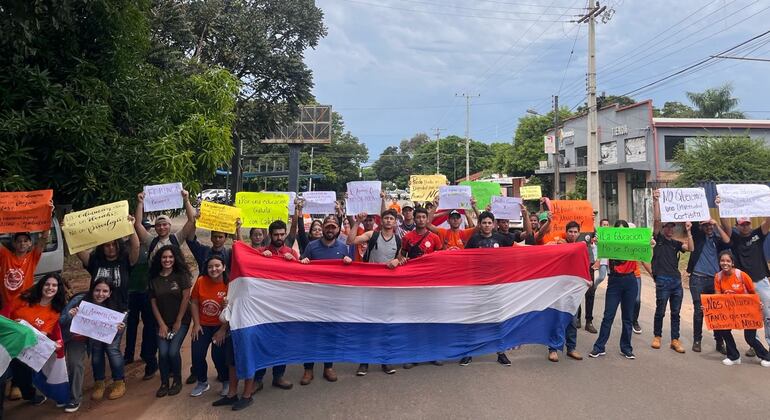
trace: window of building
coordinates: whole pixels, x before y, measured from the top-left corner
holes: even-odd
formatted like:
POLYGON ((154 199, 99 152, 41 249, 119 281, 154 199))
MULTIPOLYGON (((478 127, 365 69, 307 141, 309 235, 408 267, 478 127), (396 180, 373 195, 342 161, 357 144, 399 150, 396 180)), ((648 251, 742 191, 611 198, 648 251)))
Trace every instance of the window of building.
POLYGON ((685 136, 664 136, 665 152, 665 161, 669 162, 674 160, 674 158, 678 150, 685 147, 685 136))
POLYGON ((631 138, 625 139, 625 161, 630 163, 633 162, 646 162, 646 137, 637 137, 635 138, 631 138))
POLYGON ((600 149, 600 164, 617 164, 617 141, 612 141, 614 142, 602 143, 600 149))
POLYGON ((575 148, 576 158, 576 166, 580 167, 584 167, 587 166, 587 146, 583 146, 581 147, 577 147, 575 148))

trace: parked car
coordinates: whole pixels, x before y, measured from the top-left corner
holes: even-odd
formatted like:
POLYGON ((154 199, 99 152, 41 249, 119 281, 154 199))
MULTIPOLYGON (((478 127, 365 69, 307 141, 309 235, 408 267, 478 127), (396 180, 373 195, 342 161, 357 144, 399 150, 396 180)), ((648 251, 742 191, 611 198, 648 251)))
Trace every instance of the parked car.
MULTIPOLYGON (((37 281, 47 275, 52 273, 61 274, 63 269, 64 259, 64 243, 60 224, 56 218, 52 218, 52 224, 50 230, 49 238, 35 272, 35 280, 37 281)), ((3 232, 0 236, 0 242, 11 250, 12 234, 3 232)), ((31 233, 33 243, 36 243, 39 237, 39 233, 31 233)))

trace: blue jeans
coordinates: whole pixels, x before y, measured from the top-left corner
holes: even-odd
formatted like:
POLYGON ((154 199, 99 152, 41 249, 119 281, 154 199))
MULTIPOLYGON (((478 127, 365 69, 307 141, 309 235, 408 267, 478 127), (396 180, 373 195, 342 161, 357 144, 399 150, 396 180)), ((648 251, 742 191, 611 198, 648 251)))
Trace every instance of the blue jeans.
POLYGON ((604 352, 606 344, 610 336, 612 325, 619 305, 621 309, 622 327, 622 332, 620 340, 620 348, 623 353, 631 354, 633 350, 631 343, 634 307, 638 290, 638 286, 634 273, 621 275, 613 274, 609 274, 605 303, 605 308, 602 322, 598 337, 593 347, 594 352, 604 352))
MULTIPOLYGON (((568 323, 565 330, 565 339, 567 352, 575 350, 577 345, 577 330, 575 326, 577 321, 579 319, 577 314, 573 319, 573 320, 568 323)), ((558 350, 563 350, 563 347, 559 349, 549 347, 548 350, 550 352, 554 352, 558 350)))
MULTIPOLYGON (((693 338, 694 342, 698 342, 702 341, 703 314, 701 298, 701 295, 706 294, 715 294, 714 277, 702 276, 694 273, 690 275, 689 286, 694 308, 693 319, 693 338)), ((723 340, 714 333, 715 339, 719 342, 723 340)))
MULTIPOLYGON (((284 374, 286 369, 286 365, 277 365, 272 368, 273 381, 280 379, 284 374)), ((255 382, 259 383, 262 382, 264 377, 266 373, 266 369, 261 369, 256 372, 254 378, 255 382)))
POLYGON ((768 345, 770 345, 770 283, 767 277, 755 281, 755 288, 756 292, 760 297, 761 302, 763 306, 762 310, 764 321, 765 338, 768 345))
POLYGON ((679 339, 680 335, 680 312, 683 299, 683 289, 680 277, 662 276, 655 276, 656 294, 656 307, 654 319, 654 336, 658 337, 662 337, 663 320, 665 316, 666 306, 670 301, 671 333, 671 340, 679 339))
POLYGON ((212 348, 211 354, 217 373, 217 377, 224 382, 228 381, 229 375, 226 358, 226 350, 224 344, 220 345, 213 345, 212 340, 213 336, 220 327, 218 326, 202 326, 202 331, 196 340, 192 341, 191 347, 193 371, 196 376, 199 383, 203 383, 207 382, 208 372, 208 367, 206 357, 210 344, 212 348))
POLYGON ((99 381, 105 379, 105 353, 106 353, 110 368, 113 380, 120 380, 124 379, 124 360, 120 350, 120 344, 123 332, 118 331, 111 344, 106 344, 97 340, 91 340, 91 361, 94 380, 99 381))
POLYGON ((154 317, 148 297, 146 292, 129 292, 129 310, 126 322, 126 341, 124 354, 124 358, 130 361, 134 359, 134 355, 137 335, 140 318, 143 324, 140 357, 146 363, 145 372, 149 373, 157 370, 158 364, 156 355, 157 351, 157 323, 154 317))
POLYGON ((171 375, 176 381, 181 381, 181 346, 190 326, 182 324, 172 340, 167 340, 156 335, 158 346, 158 353, 159 367, 161 378, 161 383, 167 384, 171 375))

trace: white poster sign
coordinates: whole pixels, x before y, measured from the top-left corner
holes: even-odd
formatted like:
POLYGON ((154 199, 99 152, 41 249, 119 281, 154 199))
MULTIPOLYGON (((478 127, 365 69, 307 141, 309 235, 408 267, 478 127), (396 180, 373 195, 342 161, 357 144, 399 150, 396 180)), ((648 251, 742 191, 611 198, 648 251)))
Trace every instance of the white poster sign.
POLYGON ((347 215, 355 215, 362 212, 370 214, 379 214, 382 206, 382 199, 380 195, 382 190, 381 181, 354 181, 347 183, 347 188, 346 211, 347 215))
POLYGON ((182 188, 182 182, 144 186, 144 211, 149 212, 175 209, 183 208, 183 198, 181 194, 182 188))
POLYGON ((456 209, 460 208, 469 209, 471 208, 470 199, 471 201, 472 191, 470 186, 460 185, 453 186, 443 186, 439 187, 439 209, 456 209))
POLYGON ((762 184, 720 184, 716 186, 721 201, 719 208, 720 217, 724 218, 737 217, 765 217, 770 216, 770 187, 762 184))
POLYGON ((521 221, 521 209, 522 199, 517 197, 491 196, 491 210, 496 219, 507 219, 511 221, 521 221))
POLYGON ((555 136, 551 135, 545 135, 544 138, 544 153, 549 154, 555 154, 556 152, 556 140, 555 136))
POLYGON ((124 321, 125 315, 119 312, 87 302, 83 301, 79 305, 77 314, 72 320, 70 331, 108 344, 112 342, 118 330, 118 325, 124 321))
POLYGON ((37 372, 42 368, 56 349, 55 343, 44 334, 39 331, 26 321, 20 320, 19 322, 34 331, 37 338, 37 344, 27 348, 17 355, 17 359, 24 363, 37 372))
POLYGON ((689 221, 694 222, 706 221, 711 219, 708 206, 707 198, 705 192, 702 188, 662 188, 660 191, 659 205, 662 223, 673 222, 677 223, 689 221))
POLYGON ((336 193, 333 191, 310 191, 303 193, 302 197, 305 201, 303 211, 308 214, 336 214, 336 193))
POLYGON ((298 195, 294 192, 279 192, 265 191, 268 192, 278 194, 284 194, 289 196, 289 201, 288 210, 289 216, 293 216, 295 212, 295 203, 296 195, 298 195))

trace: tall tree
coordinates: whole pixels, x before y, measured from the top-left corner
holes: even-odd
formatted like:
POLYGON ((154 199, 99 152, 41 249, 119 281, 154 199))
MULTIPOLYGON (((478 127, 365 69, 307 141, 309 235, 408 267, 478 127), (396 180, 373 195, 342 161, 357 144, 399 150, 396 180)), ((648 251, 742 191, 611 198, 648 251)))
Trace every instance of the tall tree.
POLYGON ((662 109, 655 109, 654 113, 656 117, 677 118, 693 118, 697 116, 697 112, 689 106, 676 101, 666 101, 662 109))
POLYGON ((376 174, 378 179, 384 182, 387 181, 393 182, 398 188, 406 188, 411 172, 411 159, 409 155, 400 150, 395 146, 389 146, 381 153, 378 159, 374 163, 372 167, 376 174))
MULTIPOLYGON (((602 95, 597 97, 597 107, 600 108, 614 104, 618 104, 620 106, 625 106, 634 104, 636 101, 632 98, 627 96, 617 95, 602 95)), ((586 113, 588 109, 587 103, 585 103, 577 108, 576 113, 579 114, 586 113)))
POLYGON ((689 99, 697 109, 697 117, 704 118, 746 118, 743 113, 734 109, 740 101, 736 98, 732 97, 733 84, 727 83, 719 87, 708 89, 701 93, 693 92, 687 92, 686 94, 689 99))
MULTIPOLYGON (((547 156, 544 151, 543 137, 549 128, 553 128, 553 111, 545 115, 526 115, 520 119, 514 136, 513 153, 513 162, 511 174, 518 176, 529 176, 533 174, 535 170, 539 168, 539 161, 546 160, 547 156)), ((571 117, 571 113, 565 108, 559 109, 559 120, 563 120, 571 117)))
MULTIPOLYGON (((445 175, 452 182, 465 176, 466 155, 465 150, 465 138, 452 135, 439 140, 440 164, 440 172, 445 175)), ((412 160, 412 174, 434 174, 436 170, 436 147, 434 142, 424 144, 417 149, 412 160)), ((469 164, 471 174, 483 171, 491 165, 492 155, 490 145, 470 139, 469 153, 470 157, 469 164)))
POLYGON ((770 148, 761 140, 757 140, 746 137, 708 137, 696 139, 685 148, 679 149, 675 156, 674 162, 679 166, 679 176, 675 184, 685 187, 690 187, 699 181, 761 181, 770 179, 770 168, 767 164, 770 160, 770 148))

